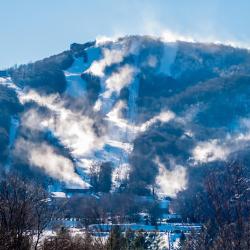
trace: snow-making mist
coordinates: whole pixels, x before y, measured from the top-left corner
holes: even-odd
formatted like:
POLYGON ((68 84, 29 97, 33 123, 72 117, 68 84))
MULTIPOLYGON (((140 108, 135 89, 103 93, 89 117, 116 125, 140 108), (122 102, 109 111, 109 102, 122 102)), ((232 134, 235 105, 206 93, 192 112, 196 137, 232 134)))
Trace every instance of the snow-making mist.
POLYGON ((90 176, 94 166, 101 166, 108 162, 112 167, 112 187, 114 191, 123 186, 137 193, 154 188, 158 193, 175 197, 178 192, 187 188, 192 180, 191 173, 228 160, 240 153, 247 161, 247 153, 250 142, 250 104, 249 100, 250 88, 250 55, 248 50, 221 45, 180 42, 165 42, 158 38, 135 36, 129 36, 114 41, 96 42, 89 42, 85 44, 72 44, 70 50, 34 63, 23 65, 0 72, 0 107, 3 111, 0 117, 1 170, 14 168, 28 176, 40 176, 44 183, 52 183, 57 190, 64 187, 79 188, 91 188, 90 176))

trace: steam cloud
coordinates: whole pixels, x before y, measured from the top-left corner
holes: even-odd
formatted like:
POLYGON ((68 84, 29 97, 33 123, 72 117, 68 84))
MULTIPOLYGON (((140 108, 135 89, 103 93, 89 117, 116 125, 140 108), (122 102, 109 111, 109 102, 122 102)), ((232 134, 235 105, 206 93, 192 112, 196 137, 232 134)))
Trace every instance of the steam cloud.
POLYGON ((196 162, 205 163, 212 162, 218 160, 222 160, 222 161, 226 160, 230 152, 229 148, 220 144, 218 140, 209 140, 211 141, 204 142, 200 142, 194 149, 192 153, 193 157, 194 158, 196 162))
POLYGON ((123 66, 125 67, 120 68, 118 72, 112 74, 106 81, 106 90, 103 95, 104 98, 110 98, 113 93, 118 94, 120 93, 121 89, 130 84, 133 79, 134 73, 135 73, 135 69, 132 67, 128 65, 123 66))
POLYGON ((24 150, 28 158, 30 164, 43 170, 47 174, 53 178, 66 183, 66 184, 83 187, 87 187, 89 185, 83 181, 75 172, 73 163, 65 157, 56 153, 52 147, 46 143, 36 143, 28 141, 23 139, 19 139, 16 144, 16 153, 21 154, 24 150))
MULTIPOLYGON (((101 148, 103 145, 103 141, 101 138, 97 137, 93 129, 94 121, 90 118, 81 114, 81 113, 74 112, 69 109, 65 108, 63 100, 56 95, 42 96, 35 92, 33 90, 20 98, 22 102, 34 101, 41 106, 45 106, 52 112, 52 116, 48 119, 44 118, 39 125, 50 130, 60 139, 63 144, 67 146, 75 157, 79 157, 83 155, 87 155, 89 153, 94 149, 101 148)), ((39 116, 33 110, 32 114, 30 110, 29 117, 34 117, 39 116)))
POLYGON ((116 49, 111 49, 113 50, 108 49, 104 48, 106 49, 103 49, 103 59, 96 61, 93 62, 90 67, 86 72, 95 75, 95 76, 104 77, 104 71, 106 67, 111 65, 115 63, 119 63, 122 62, 126 52, 126 50, 116 49))
POLYGON ((225 161, 229 158, 232 153, 239 151, 245 148, 250 142, 250 119, 246 118, 240 120, 241 127, 241 131, 246 131, 244 132, 236 133, 232 134, 228 134, 224 137, 206 141, 198 142, 192 151, 192 157, 195 164, 202 163, 206 163, 216 161, 225 161))
POLYGON ((119 101, 114 107, 107 115, 107 119, 112 122, 119 128, 124 129, 132 133, 138 134, 139 133, 145 132, 146 130, 157 122, 159 121, 165 123, 170 121, 175 118, 175 114, 171 111, 169 110, 163 111, 159 114, 153 117, 149 120, 139 125, 135 125, 130 123, 126 119, 122 118, 122 110, 125 106, 125 104, 123 101, 119 101))
POLYGON ((166 195, 172 197, 176 197, 177 193, 185 189, 187 185, 186 168, 180 165, 176 165, 173 161, 171 164, 172 166, 172 170, 168 170, 160 161, 159 158, 156 158, 155 163, 158 165, 159 169, 159 173, 157 177, 156 178, 156 184, 158 184, 158 190, 159 194, 166 195))

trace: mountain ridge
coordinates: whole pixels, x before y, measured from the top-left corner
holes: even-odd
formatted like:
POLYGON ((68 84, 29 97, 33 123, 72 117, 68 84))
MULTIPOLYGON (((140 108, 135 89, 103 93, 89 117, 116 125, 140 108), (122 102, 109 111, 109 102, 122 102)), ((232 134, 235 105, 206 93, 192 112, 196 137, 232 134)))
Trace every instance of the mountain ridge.
POLYGON ((113 191, 122 186, 136 193, 145 194, 156 185, 159 193, 175 196, 181 191, 187 188, 190 182, 189 169, 199 166, 197 171, 201 171, 206 165, 219 164, 230 159, 230 155, 235 155, 237 151, 241 152, 248 148, 250 128, 249 123, 248 101, 250 76, 250 55, 248 50, 222 45, 182 42, 170 43, 146 36, 129 36, 105 43, 89 42, 82 44, 73 43, 69 50, 33 63, 1 71, 1 87, 4 94, 0 98, 1 110, 8 109, 1 116, 2 142, 2 169, 4 169, 10 153, 12 158, 12 168, 26 172, 32 176, 37 175, 52 177, 55 189, 62 182, 72 185, 79 184, 88 187, 91 183, 91 173, 93 165, 111 164, 113 191), (16 134, 15 143, 8 149, 12 116, 18 116, 20 124, 16 134), (11 113, 11 98, 17 107, 11 113), (5 100, 9 90, 11 96, 5 100), (52 161, 44 161, 44 156, 52 161))

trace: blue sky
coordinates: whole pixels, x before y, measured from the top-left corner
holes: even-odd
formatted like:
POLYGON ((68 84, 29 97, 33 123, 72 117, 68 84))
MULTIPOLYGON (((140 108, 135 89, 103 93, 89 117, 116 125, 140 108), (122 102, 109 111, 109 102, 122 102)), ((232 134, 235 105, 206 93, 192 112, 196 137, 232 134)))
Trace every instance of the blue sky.
POLYGON ((196 40, 207 41, 220 41, 227 42, 232 41, 240 45, 248 46, 250 43, 250 17, 249 13, 250 7, 250 0, 198 0, 0 0, 0 69, 16 64, 26 63, 52 55, 67 49, 72 42, 85 42, 89 40, 93 40, 98 36, 116 36, 128 34, 149 34, 160 35, 166 31, 174 33, 186 37, 191 37, 196 40))

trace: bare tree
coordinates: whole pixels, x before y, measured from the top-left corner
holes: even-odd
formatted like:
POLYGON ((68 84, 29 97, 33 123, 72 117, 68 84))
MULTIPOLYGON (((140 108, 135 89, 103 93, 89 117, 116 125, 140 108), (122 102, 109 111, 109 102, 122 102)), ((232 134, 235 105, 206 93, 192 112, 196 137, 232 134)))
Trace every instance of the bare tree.
POLYGON ((83 233, 85 234, 73 236, 66 230, 63 230, 58 232, 59 233, 55 236, 47 237, 44 241, 41 247, 42 247, 43 250, 62 250, 60 249, 69 250, 105 250, 107 249, 106 245, 106 241, 105 241, 100 237, 93 237, 90 232, 87 231, 83 233))
POLYGON ((203 249, 222 250, 235 249, 239 250, 250 249, 250 217, 249 213, 250 209, 250 185, 249 178, 247 178, 247 172, 244 166, 236 161, 227 165, 226 167, 210 173, 206 179, 204 184, 205 190, 204 194, 207 195, 207 200, 209 204, 211 213, 210 217, 204 225, 203 229, 200 234, 190 235, 184 245, 183 249, 203 249))
POLYGON ((49 206, 49 201, 47 192, 40 186, 22 179, 16 175, 8 176, 0 182, 0 249, 8 250, 9 249, 15 249, 19 250, 32 248, 32 246, 37 249, 40 238, 43 231, 50 221, 51 217, 49 206), (34 238, 36 242, 32 242, 34 238))

